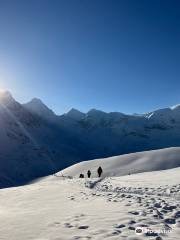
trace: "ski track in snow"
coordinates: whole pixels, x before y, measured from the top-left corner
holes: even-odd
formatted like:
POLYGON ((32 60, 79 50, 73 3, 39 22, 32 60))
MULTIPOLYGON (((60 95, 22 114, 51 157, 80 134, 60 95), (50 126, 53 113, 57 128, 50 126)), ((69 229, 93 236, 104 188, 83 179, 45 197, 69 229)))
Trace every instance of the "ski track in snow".
POLYGON ((180 172, 180 168, 174 170, 170 170, 153 173, 145 173, 122 177, 118 177, 97 179, 69 179, 61 177, 51 176, 33 184, 21 187, 8 189, 4 189, 0 191, 0 219, 1 223, 0 234, 0 240, 82 240, 86 240, 90 239, 95 240, 107 239, 114 240, 135 240, 148 239, 159 240, 163 239, 174 240, 178 240, 180 233, 180 179, 173 179, 173 176, 177 176, 180 172), (138 235, 134 232, 137 227, 149 228, 156 231, 165 229, 168 234, 159 234, 153 233, 138 235), (152 175, 156 176, 153 178, 149 177, 152 175), (158 176, 159 182, 156 181, 158 176), (171 181, 167 180, 172 177, 171 181))

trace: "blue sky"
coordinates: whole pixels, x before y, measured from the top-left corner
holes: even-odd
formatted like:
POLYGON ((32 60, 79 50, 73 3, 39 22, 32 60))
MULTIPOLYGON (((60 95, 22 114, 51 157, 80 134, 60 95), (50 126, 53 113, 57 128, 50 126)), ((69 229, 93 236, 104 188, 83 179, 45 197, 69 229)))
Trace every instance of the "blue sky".
POLYGON ((180 103, 180 13, 180 0, 154 0, 148 1, 142 0, 50 0, 0 0, 0 88, 9 89, 17 100, 24 103, 35 97, 40 98, 57 113, 62 113, 73 107, 85 111, 95 108, 107 111, 119 111, 127 113, 143 112, 180 103))

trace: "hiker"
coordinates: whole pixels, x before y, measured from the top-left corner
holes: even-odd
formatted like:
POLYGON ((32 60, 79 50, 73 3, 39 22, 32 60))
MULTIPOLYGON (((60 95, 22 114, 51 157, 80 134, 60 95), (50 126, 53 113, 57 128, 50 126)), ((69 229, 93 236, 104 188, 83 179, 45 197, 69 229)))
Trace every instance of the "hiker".
POLYGON ((84 178, 84 174, 81 173, 79 176, 79 178, 84 178))
POLYGON ((88 178, 92 177, 91 176, 91 171, 89 170, 88 169, 87 174, 88 178))
POLYGON ((98 169, 97 168, 98 177, 101 177, 103 171, 100 165, 98 169))

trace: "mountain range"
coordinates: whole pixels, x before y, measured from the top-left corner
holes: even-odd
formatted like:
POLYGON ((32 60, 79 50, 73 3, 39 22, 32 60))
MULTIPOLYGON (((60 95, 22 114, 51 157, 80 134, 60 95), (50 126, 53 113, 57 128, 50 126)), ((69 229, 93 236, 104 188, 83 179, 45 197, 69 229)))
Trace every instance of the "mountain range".
POLYGON ((42 177, 61 170, 75 163, 85 160, 108 157, 141 151, 180 146, 180 104, 174 107, 161 109, 144 114, 129 115, 117 112, 112 112, 108 113, 94 109, 84 113, 72 108, 68 113, 58 116, 39 99, 35 98, 25 104, 21 104, 16 101, 9 92, 1 92, 0 97, 0 188, 24 184, 36 178, 42 177))

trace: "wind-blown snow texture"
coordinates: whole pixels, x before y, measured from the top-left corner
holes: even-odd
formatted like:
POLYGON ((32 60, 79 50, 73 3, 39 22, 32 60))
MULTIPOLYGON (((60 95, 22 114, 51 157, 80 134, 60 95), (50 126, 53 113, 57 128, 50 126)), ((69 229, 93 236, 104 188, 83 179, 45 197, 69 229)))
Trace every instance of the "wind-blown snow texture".
POLYGON ((0 189, 0 220, 1 224, 0 233, 0 239, 5 240, 100 240, 104 239, 113 240, 179 240, 180 230, 180 167, 175 169, 135 174, 128 176, 97 179, 69 179, 61 177, 51 176, 41 180, 33 184, 20 187, 5 189, 0 189), (135 229, 140 227, 145 232, 140 235, 135 234, 135 229))
POLYGON ((58 171, 75 163, 85 160, 108 157, 134 152, 170 147, 180 146, 180 107, 178 106, 171 108, 159 110, 143 115, 127 115, 117 112, 107 113, 93 109, 85 114, 73 109, 69 112, 61 116, 56 115, 38 99, 34 99, 30 102, 22 105, 15 101, 9 92, 0 93, 0 187, 7 187, 26 183, 38 177, 44 176, 58 171))

